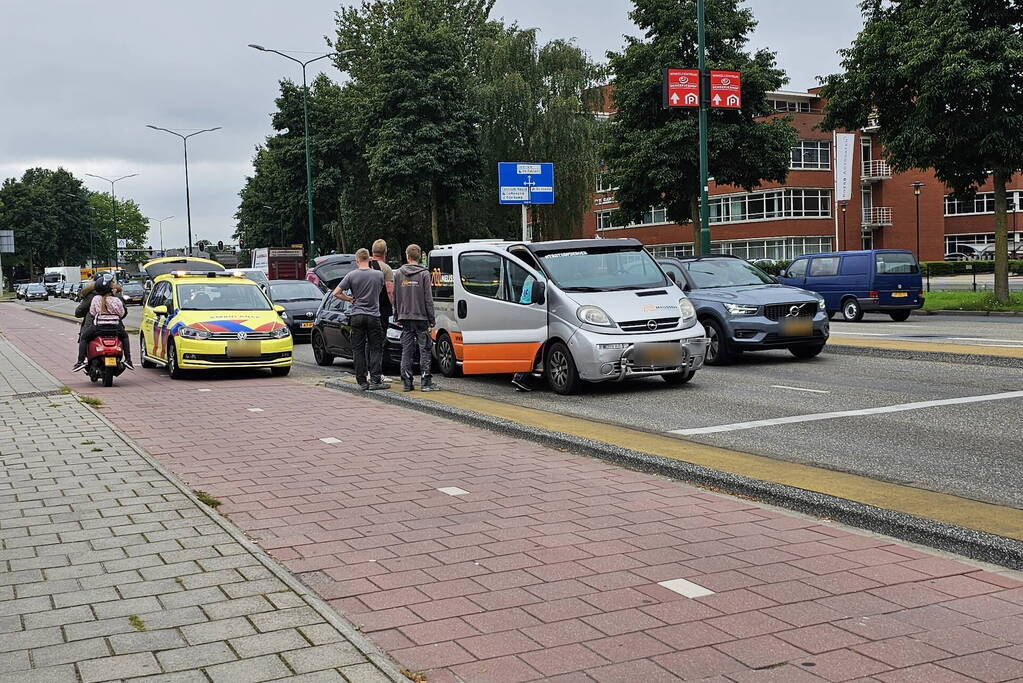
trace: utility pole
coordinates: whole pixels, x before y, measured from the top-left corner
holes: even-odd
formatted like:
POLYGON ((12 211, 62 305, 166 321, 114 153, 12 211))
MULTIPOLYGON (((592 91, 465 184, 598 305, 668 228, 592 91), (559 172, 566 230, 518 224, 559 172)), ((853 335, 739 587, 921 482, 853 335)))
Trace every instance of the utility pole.
POLYGON ((177 131, 148 124, 148 128, 169 133, 178 137, 182 140, 184 153, 184 166, 186 197, 186 212, 188 235, 188 256, 192 256, 192 232, 190 208, 190 196, 188 170, 188 162, 187 143, 189 138, 203 133, 216 131, 222 128, 218 126, 210 129, 197 130, 186 135, 177 131))
MULTIPOLYGON (((135 177, 140 174, 132 174, 113 179, 93 174, 85 174, 83 175, 103 180, 110 183, 111 187, 112 221, 112 228, 114 240, 113 262, 111 265, 115 271, 118 265, 118 245, 116 215, 116 210, 115 183, 128 178, 135 177)), ((95 268, 95 262, 92 267, 95 268)))
POLYGON ((697 254, 710 254, 711 246, 709 224, 709 190, 708 113, 710 102, 710 80, 706 65, 706 49, 705 0, 697 0, 698 22, 698 38, 700 85, 699 130, 700 150, 700 238, 697 254))

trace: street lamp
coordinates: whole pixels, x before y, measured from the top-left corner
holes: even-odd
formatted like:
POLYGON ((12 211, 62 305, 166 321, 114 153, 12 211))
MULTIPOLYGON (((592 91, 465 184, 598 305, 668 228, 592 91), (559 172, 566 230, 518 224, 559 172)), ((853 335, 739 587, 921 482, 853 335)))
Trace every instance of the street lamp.
MULTIPOLYGON (((94 269, 96 260, 94 241, 94 226, 92 220, 90 220, 90 268, 94 269)), ((71 198, 82 199, 82 195, 75 193, 71 193, 65 192, 64 195, 71 198)))
POLYGON ((307 185, 307 214, 309 251, 308 258, 316 258, 315 235, 313 217, 313 197, 310 140, 309 134, 308 99, 308 89, 306 71, 308 65, 319 60, 334 56, 348 54, 356 51, 352 49, 342 50, 335 53, 324 54, 304 62, 285 53, 256 44, 249 44, 249 47, 262 52, 269 52, 274 53, 298 64, 302 67, 303 96, 304 134, 307 185))
POLYGON ((186 135, 174 130, 169 129, 147 124, 148 128, 169 133, 182 139, 184 148, 184 162, 185 174, 186 196, 186 207, 188 234, 188 255, 192 256, 192 231, 190 213, 190 194, 189 189, 188 166, 187 143, 188 138, 207 132, 211 132, 222 129, 219 126, 214 128, 198 130, 186 135))
POLYGON ((917 181, 911 184, 914 190, 916 209, 916 254, 918 261, 920 258, 920 202, 921 188, 925 185, 921 181, 917 181))
MULTIPOLYGON (((117 237, 116 214, 116 200, 114 192, 114 187, 115 183, 125 179, 138 176, 140 174, 131 174, 114 179, 110 179, 102 176, 87 173, 83 175, 103 180, 111 184, 112 216, 112 222, 114 237, 114 261, 112 265, 116 270, 117 264, 117 237)), ((95 268, 95 262, 92 267, 95 268)))
POLYGON ((847 213, 848 201, 842 201, 840 205, 842 213, 842 238, 840 242, 839 249, 843 249, 847 236, 847 213))
POLYGON ((167 220, 174 218, 175 216, 171 215, 161 219, 149 219, 156 221, 159 225, 160 245, 160 249, 161 253, 164 252, 164 245, 162 227, 162 223, 167 220))

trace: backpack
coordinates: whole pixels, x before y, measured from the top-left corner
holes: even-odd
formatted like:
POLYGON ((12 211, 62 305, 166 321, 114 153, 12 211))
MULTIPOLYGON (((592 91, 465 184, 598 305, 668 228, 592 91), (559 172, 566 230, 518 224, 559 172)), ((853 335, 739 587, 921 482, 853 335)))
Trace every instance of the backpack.
MULTIPOLYGON (((381 317, 388 318, 393 315, 393 308, 387 292, 386 283, 386 275, 385 280, 384 287, 381 289, 379 301, 379 308, 381 317)), ((380 262, 375 260, 371 259, 370 264, 371 269, 383 272, 380 262)))

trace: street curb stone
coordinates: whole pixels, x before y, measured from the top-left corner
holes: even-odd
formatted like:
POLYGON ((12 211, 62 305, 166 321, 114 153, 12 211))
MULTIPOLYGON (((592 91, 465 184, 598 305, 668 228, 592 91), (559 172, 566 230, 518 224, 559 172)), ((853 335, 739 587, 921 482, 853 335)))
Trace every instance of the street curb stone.
POLYGON ((903 360, 917 360, 950 363, 965 365, 976 365, 1023 369, 1023 358, 1018 358, 978 354, 971 354, 951 353, 940 351, 924 351, 893 349, 868 346, 850 346, 828 343, 824 348, 825 353, 840 355, 867 356, 903 360))
POLYGON ((362 392, 356 385, 337 379, 325 381, 326 388, 357 394, 498 432, 551 447, 591 456, 641 471, 668 477, 756 500, 810 515, 824 518, 982 561, 1018 570, 1023 569, 1023 542, 967 528, 868 505, 821 493, 746 477, 537 427, 391 392, 362 392))

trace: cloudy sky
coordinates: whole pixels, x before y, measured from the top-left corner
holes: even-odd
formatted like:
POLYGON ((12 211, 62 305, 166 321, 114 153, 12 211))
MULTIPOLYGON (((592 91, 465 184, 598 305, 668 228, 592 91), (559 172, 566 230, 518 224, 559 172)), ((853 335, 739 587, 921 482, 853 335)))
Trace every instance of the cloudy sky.
MULTIPOLYGON (((0 179, 20 175, 28 166, 64 167, 81 177, 87 172, 110 177, 136 173, 140 175, 117 184, 117 193, 134 198, 149 217, 176 216, 163 224, 166 247, 184 245, 186 238, 182 145, 178 138, 145 128, 146 123, 178 130, 222 126, 223 130, 194 137, 189 144, 193 239, 227 240, 234 229, 237 194, 251 168, 253 149, 270 132, 269 117, 280 76, 300 77, 296 64, 245 47, 252 42, 283 50, 323 50, 324 36, 331 33, 339 0, 163 0, 0 0, 0 179)), ((837 50, 849 44, 861 26, 856 0, 748 0, 761 24, 752 44, 776 50, 795 90, 814 86, 816 76, 838 70, 837 50)), ((541 31, 541 39, 572 38, 597 59, 622 45, 622 35, 636 32, 628 17, 630 0, 497 0, 495 15, 541 31)), ((107 183, 84 177, 90 189, 109 190, 107 183)), ((160 246, 154 221, 151 243, 160 246)))

